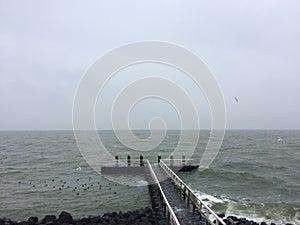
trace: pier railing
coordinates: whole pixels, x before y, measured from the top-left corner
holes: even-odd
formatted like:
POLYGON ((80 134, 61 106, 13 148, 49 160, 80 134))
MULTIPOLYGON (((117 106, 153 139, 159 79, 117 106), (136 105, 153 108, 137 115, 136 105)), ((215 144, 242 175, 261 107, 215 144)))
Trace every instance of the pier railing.
POLYGON ((150 172, 150 175, 154 182, 154 185, 156 185, 158 189, 161 196, 162 201, 164 209, 168 219, 170 225, 180 225, 180 224, 173 210, 168 202, 168 201, 162 189, 158 179, 154 172, 152 167, 148 160, 146 161, 150 172))
POLYGON ((192 204, 194 210, 198 209, 197 210, 199 211, 200 219, 201 221, 204 217, 206 224, 219 225, 226 225, 224 221, 209 207, 199 198, 196 195, 176 174, 161 160, 159 164, 161 167, 171 179, 183 195, 183 199, 187 199, 187 204, 192 204))

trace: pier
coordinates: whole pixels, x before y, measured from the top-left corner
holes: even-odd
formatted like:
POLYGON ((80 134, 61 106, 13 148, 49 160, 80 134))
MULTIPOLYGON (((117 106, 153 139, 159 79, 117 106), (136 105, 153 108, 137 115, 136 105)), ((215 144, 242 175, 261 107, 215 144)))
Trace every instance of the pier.
POLYGON ((120 167, 117 163, 115 167, 102 168, 104 173, 115 173, 128 172, 132 174, 136 174, 143 175, 148 182, 149 191, 152 207, 159 224, 164 225, 226 225, 224 221, 198 197, 196 195, 191 189, 191 188, 182 181, 175 172, 178 171, 189 171, 198 167, 195 166, 185 164, 185 157, 183 157, 181 168, 174 165, 171 158, 169 167, 166 162, 162 160, 158 157, 158 164, 151 164, 147 159, 145 163, 142 157, 140 157, 139 166, 133 166, 129 156, 127 159, 127 167, 120 167))

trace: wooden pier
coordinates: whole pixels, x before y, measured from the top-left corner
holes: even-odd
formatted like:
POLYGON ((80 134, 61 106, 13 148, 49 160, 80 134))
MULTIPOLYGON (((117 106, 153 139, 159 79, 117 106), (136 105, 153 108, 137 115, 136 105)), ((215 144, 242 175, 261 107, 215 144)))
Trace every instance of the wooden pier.
POLYGON ((149 192, 152 204, 152 208, 160 223, 158 224, 171 225, 226 225, 224 221, 198 197, 196 195, 177 175, 174 171, 190 171, 198 167, 197 166, 187 165, 184 161, 180 167, 173 164, 171 160, 169 165, 158 157, 158 164, 151 164, 147 159, 145 163, 142 156, 137 166, 133 165, 130 156, 127 159, 127 166, 119 166, 118 160, 115 167, 106 167, 102 168, 102 173, 115 174, 124 174, 143 175, 148 182, 149 192))

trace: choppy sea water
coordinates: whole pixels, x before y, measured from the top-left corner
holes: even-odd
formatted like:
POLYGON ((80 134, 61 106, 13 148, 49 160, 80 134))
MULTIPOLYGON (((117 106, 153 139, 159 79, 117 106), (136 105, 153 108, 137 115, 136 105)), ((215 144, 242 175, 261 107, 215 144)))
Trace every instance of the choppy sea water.
MULTIPOLYGON (((113 182, 95 172, 86 162, 79 151, 72 131, 1 131, 0 136, 0 217, 7 217, 17 220, 22 220, 34 215, 41 217, 47 214, 58 214, 64 209, 79 217, 100 214, 111 211, 125 211, 143 207, 150 206, 147 186, 129 186, 113 182)), ((221 150, 209 169, 201 170, 196 170, 190 173, 179 173, 180 177, 209 204, 217 211, 222 211, 229 215, 235 215, 259 221, 300 224, 300 131, 227 131, 221 150)), ((102 131, 98 134, 108 150, 114 155, 119 155, 120 159, 125 159, 130 152, 133 158, 138 158, 139 152, 127 148, 117 139, 112 131, 102 131)), ((167 157, 177 145, 180 135, 180 131, 168 131, 165 139, 158 147, 151 151, 143 152, 145 158, 155 163, 158 154, 167 157)), ((199 141, 193 157, 195 163, 199 162, 208 140, 209 131, 201 131, 199 141)), ((140 137, 147 137, 150 133, 146 131, 136 131, 135 134, 140 137)))

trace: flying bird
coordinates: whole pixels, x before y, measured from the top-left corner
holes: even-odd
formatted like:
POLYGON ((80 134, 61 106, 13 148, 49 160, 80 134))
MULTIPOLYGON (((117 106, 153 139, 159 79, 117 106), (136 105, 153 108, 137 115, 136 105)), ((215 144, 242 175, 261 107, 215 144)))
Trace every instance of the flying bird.
POLYGON ((234 96, 234 100, 238 103, 239 102, 238 98, 234 96))

